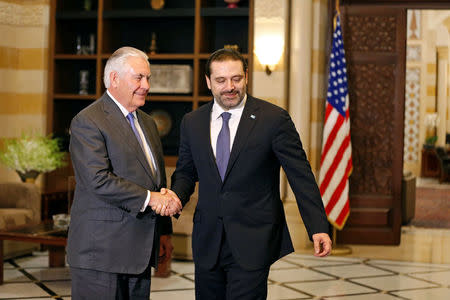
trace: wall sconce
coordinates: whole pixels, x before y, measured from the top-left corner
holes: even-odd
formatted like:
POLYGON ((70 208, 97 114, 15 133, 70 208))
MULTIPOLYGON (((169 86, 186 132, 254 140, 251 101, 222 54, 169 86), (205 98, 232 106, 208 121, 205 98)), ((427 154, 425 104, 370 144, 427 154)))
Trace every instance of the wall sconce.
POLYGON ((254 51, 261 65, 265 66, 266 75, 270 75, 280 60, 283 52, 284 46, 284 40, 282 36, 278 35, 262 35, 257 37, 255 43, 255 49, 254 51))

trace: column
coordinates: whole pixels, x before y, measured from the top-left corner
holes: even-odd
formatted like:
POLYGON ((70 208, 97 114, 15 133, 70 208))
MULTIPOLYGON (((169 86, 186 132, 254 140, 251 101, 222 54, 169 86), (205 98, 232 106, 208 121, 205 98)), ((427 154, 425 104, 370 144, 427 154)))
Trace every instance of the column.
POLYGON ((437 63, 438 67, 437 74, 437 110, 439 121, 437 125, 437 146, 445 146, 445 141, 447 128, 447 117, 448 95, 448 81, 449 83, 448 74, 448 47, 437 47, 437 63))

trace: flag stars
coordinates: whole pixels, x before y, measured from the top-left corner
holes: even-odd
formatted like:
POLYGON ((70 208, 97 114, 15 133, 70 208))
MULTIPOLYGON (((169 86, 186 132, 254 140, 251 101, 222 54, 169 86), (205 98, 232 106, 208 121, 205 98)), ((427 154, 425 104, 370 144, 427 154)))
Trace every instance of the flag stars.
POLYGON ((345 56, 344 43, 342 39, 342 32, 340 27, 340 23, 338 21, 337 26, 333 34, 332 49, 330 54, 329 71, 329 76, 327 96, 327 100, 328 104, 332 105, 342 116, 345 116, 345 108, 347 105, 347 99, 348 91, 347 87, 346 70, 346 61, 345 56))

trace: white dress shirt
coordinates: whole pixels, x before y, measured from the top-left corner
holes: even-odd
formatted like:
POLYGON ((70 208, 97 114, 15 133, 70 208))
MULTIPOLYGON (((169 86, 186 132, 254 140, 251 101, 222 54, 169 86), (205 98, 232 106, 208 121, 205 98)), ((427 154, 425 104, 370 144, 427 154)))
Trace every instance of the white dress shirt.
MULTIPOLYGON (((214 98, 214 103, 212 108, 211 115, 210 132, 211 144, 213 151, 215 157, 216 155, 216 149, 217 139, 219 134, 222 127, 222 123, 223 123, 221 115, 225 111, 217 102, 214 98)), ((237 130, 245 105, 247 98, 247 93, 239 105, 228 110, 227 112, 232 113, 229 121, 230 137, 230 154, 232 149, 233 144, 236 134, 237 130)))
MULTIPOLYGON (((157 169, 154 157, 152 153, 141 128, 138 121, 137 120, 137 116, 136 111, 132 112, 132 113, 134 117, 133 120, 134 120, 134 124, 140 136, 144 146, 144 153, 151 169, 153 175, 156 176, 156 173, 157 169)), ((125 118, 127 117, 127 116, 130 112, 114 98, 108 90, 106 91, 110 98, 114 101, 121 111, 125 118)), ((149 190, 147 192, 147 197, 145 202, 142 208, 141 209, 141 213, 145 210, 149 203, 151 194, 149 190)), ((129 123, 127 118, 127 123, 129 123)))

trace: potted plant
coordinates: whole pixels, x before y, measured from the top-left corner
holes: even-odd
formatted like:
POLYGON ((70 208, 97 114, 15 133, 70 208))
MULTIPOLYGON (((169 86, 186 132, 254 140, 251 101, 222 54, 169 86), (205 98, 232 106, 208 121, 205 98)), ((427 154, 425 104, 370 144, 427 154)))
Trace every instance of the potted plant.
POLYGON ((23 133, 21 138, 5 140, 3 150, 0 154, 0 161, 8 168, 16 171, 23 182, 34 182, 34 181, 40 173, 49 172, 66 165, 66 153, 60 151, 59 143, 58 139, 51 138, 51 135, 47 136, 39 135, 32 136, 23 133))
POLYGON ((436 134, 439 121, 439 118, 437 113, 427 113, 425 118, 426 132, 426 137, 425 141, 424 148, 428 149, 432 149, 434 148, 438 138, 436 134))

